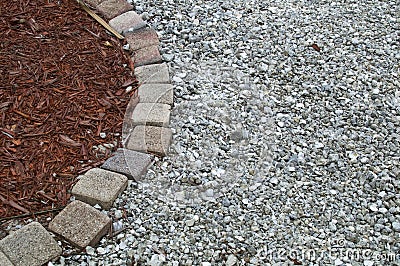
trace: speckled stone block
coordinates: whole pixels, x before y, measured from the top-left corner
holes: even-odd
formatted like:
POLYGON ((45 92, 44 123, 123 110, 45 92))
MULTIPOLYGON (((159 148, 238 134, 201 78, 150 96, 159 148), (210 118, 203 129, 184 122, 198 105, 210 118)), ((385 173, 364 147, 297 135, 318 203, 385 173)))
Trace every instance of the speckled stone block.
POLYGON ((132 126, 142 125, 157 126, 161 126, 168 127, 170 120, 170 106, 166 104, 154 103, 141 103, 139 102, 130 116, 130 119, 132 119, 132 126))
POLYGON ((131 32, 135 30, 137 30, 146 26, 146 22, 134 11, 129 11, 127 12, 122 14, 114 18, 109 21, 109 25, 119 32, 122 33, 126 33, 131 32))
POLYGON ((128 181, 127 177, 123 175, 102 169, 98 168, 93 168, 84 174, 78 177, 79 181, 75 184, 71 191, 72 195, 74 195, 76 199, 87 203, 92 205, 99 204, 102 208, 107 209, 111 208, 114 201, 121 192, 127 187, 128 181))
POLYGON ((139 88, 139 92, 140 102, 143 103, 158 103, 167 104, 171 106, 172 106, 173 102, 173 86, 170 84, 142 84, 139 88))
POLYGON ((126 148, 132 150, 143 152, 147 152, 155 154, 161 156, 165 156, 168 152, 169 147, 171 143, 172 137, 172 133, 171 129, 163 127, 147 126, 136 126, 132 132, 126 144, 126 148))
POLYGON ((101 167, 103 169, 119 173, 126 175, 130 179, 134 180, 139 181, 146 172, 147 168, 148 168, 152 161, 152 156, 148 154, 130 150, 126 149, 118 149, 113 155, 113 156, 106 161, 101 167))
POLYGON ((0 265, 3 266, 13 266, 13 265, 6 255, 2 252, 0 250, 0 265))
POLYGON ((93 207, 87 204, 77 200, 75 200, 64 208, 49 224, 49 229, 55 233, 63 237, 72 244, 80 248, 84 248, 89 245, 92 246, 96 245, 103 236, 109 231, 111 224, 111 219, 106 215, 97 210, 93 207))
POLYGON ((151 28, 145 28, 138 30, 128 34, 125 37, 127 42, 130 46, 130 49, 133 51, 150 46, 159 44, 159 39, 157 34, 155 30, 151 28))
POLYGON ((140 84, 155 83, 159 83, 166 84, 170 83, 169 69, 166 63, 161 63, 163 64, 153 64, 139 67, 135 68, 135 74, 140 84))
POLYGON ((162 58, 158 49, 158 45, 153 45, 143 48, 139 49, 133 52, 132 60, 134 61, 134 65, 135 67, 152 64, 158 63, 162 62, 162 58))
POLYGON ((38 222, 33 222, 9 235, 0 241, 0 249, 12 264, 16 266, 40 266, 61 255, 62 251, 61 247, 57 243, 46 229, 38 222))
POLYGON ((120 15, 133 9, 133 6, 128 3, 127 1, 123 0, 104 0, 106 1, 102 1, 98 6, 97 4, 97 10, 108 20, 110 20, 120 15))

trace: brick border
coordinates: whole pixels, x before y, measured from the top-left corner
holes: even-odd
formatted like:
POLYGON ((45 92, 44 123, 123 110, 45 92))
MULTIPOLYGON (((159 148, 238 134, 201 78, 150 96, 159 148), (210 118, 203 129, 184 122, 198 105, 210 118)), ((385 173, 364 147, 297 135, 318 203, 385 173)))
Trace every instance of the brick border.
MULTIPOLYGON (((95 246, 105 234, 111 229, 111 218, 91 205, 100 205, 105 210, 111 208, 115 199, 125 190, 129 179, 137 181, 147 172, 147 168, 151 165, 155 155, 162 156, 166 155, 172 139, 172 132, 169 126, 170 114, 173 103, 173 88, 170 81, 168 66, 163 61, 158 48, 159 39, 155 30, 147 26, 146 22, 133 10, 133 6, 129 4, 124 0, 86 0, 89 6, 95 9, 108 19, 108 24, 126 37, 135 67, 135 74, 139 82, 139 92, 132 97, 126 111, 122 133, 123 148, 118 150, 99 168, 92 169, 83 175, 78 177, 78 181, 72 189, 72 193, 77 199, 66 206, 49 224, 49 230, 75 246, 82 249, 89 245, 95 246)), ((63 251, 49 232, 37 222, 33 222, 0 240, 0 265, 22 265, 39 266, 59 257, 63 251)))

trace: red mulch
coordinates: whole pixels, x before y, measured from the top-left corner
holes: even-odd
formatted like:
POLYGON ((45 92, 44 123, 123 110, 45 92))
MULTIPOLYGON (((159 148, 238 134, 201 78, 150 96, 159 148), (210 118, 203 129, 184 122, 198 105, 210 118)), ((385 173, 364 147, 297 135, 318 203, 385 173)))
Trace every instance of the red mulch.
POLYGON ((130 98, 124 87, 131 84, 137 89, 137 81, 132 77, 133 65, 128 55, 122 50, 120 41, 107 33, 103 27, 82 10, 75 0, 2 0, 0 4, 0 172, 0 218, 47 210, 66 205, 70 196, 69 191, 76 180, 77 175, 101 164, 110 154, 112 150, 102 154, 93 150, 91 146, 117 141, 120 147, 120 136, 124 114, 130 98), (104 139, 99 136, 101 132, 107 133, 104 139))

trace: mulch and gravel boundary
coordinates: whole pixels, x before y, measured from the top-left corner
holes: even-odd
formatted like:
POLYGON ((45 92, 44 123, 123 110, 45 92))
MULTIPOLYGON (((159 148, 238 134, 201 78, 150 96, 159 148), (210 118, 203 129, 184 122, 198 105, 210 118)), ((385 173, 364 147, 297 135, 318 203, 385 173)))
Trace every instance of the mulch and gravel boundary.
MULTIPOLYGON (((140 49, 134 53, 134 57, 132 58, 138 59, 141 65, 145 65, 147 61, 149 64, 153 63, 157 63, 161 61, 162 60, 158 60, 161 58, 157 48, 157 52, 154 52, 154 47, 153 49, 149 49, 146 47, 140 47, 143 49, 140 49)), ((131 98, 131 106, 133 103, 133 105, 137 104, 137 100, 134 99, 139 97, 135 93, 132 100, 131 98)), ((12 242, 13 235, 17 235, 18 234, 15 234, 11 235, 3 240, 7 240, 12 242)), ((90 244, 93 244, 100 239, 99 235, 95 236, 95 242, 92 241, 90 244)), ((54 257, 54 253, 47 258, 47 261, 54 257)), ((37 226, 36 223, 32 223, 32 227, 37 226)), ((2 247, 1 246, 1 242, 5 243, 6 242, 2 240, 0 243, 0 247, 2 247)), ((1 248, 0 249, 5 250, 4 245, 3 248, 1 248)), ((36 256, 31 254, 27 256, 36 256)), ((123 13, 127 10, 124 10, 124 11, 120 13, 123 13)), ((166 125, 161 125, 164 126, 168 126, 168 124, 166 125)), ((128 85, 130 85, 134 82, 132 82, 128 85)), ((39 263, 43 264, 43 261, 39 263)), ((39 225, 39 230, 41 230, 40 227, 39 225)), ((168 114, 168 119, 169 117, 169 112, 168 114)), ((93 207, 89 207, 94 209, 96 211, 93 207)), ((112 11, 115 13, 115 10, 112 11)), ((162 147, 165 148, 169 148, 167 147, 162 147)), ((104 232, 101 233, 104 235, 104 232)), ((164 142, 161 143, 164 144, 164 142)), ((114 1, 109 1, 112 2, 114 1)), ((161 135, 160 138, 162 137, 161 135)), ((169 141, 168 144, 169 146, 169 141)), ((107 229, 106 232, 108 231, 107 229)))

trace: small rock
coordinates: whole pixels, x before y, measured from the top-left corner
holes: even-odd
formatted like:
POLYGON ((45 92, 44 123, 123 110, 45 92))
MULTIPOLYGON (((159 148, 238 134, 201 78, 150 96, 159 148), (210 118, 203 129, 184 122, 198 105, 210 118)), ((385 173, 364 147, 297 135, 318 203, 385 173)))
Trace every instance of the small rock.
POLYGON ((316 142, 314 146, 316 149, 319 149, 324 147, 324 144, 320 142, 316 142))
POLYGON ((370 208, 371 211, 376 212, 378 211, 378 208, 376 204, 371 204, 369 208, 370 208))
POLYGON ((163 265, 161 264, 165 261, 165 257, 161 254, 154 254, 151 258, 150 263, 149 261, 148 265, 153 266, 158 266, 163 265))
POLYGON ((125 90, 126 93, 128 93, 132 91, 133 87, 132 86, 128 86, 125 90))
POLYGON ((143 12, 141 15, 142 20, 146 21, 150 19, 150 17, 148 13, 149 12, 143 12))
POLYGON ((123 227, 123 225, 122 221, 116 221, 118 222, 114 222, 113 225, 113 231, 118 231, 122 229, 123 227))
POLYGON ((183 72, 179 73, 176 74, 176 75, 181 78, 185 78, 187 75, 187 73, 183 72))
POLYGON ((115 218, 119 219, 122 218, 122 211, 121 210, 117 210, 114 212, 115 218))
POLYGON ((374 265, 374 261, 367 260, 366 259, 363 263, 364 266, 373 266, 374 265))
POLYGON ((129 51, 130 47, 130 45, 128 44, 124 45, 123 44, 123 49, 129 51))
POLYGON ((379 208, 379 212, 384 214, 385 213, 388 211, 386 208, 382 207, 383 208, 379 208))
POLYGON ((228 266, 232 266, 236 264, 237 263, 237 259, 235 255, 231 254, 230 254, 227 259, 226 264, 228 266))
POLYGON ((231 204, 228 198, 226 198, 222 199, 222 202, 221 202, 223 206, 228 207, 231 205, 231 204))
POLYGON ((183 82, 182 78, 178 77, 179 76, 174 76, 173 79, 174 82, 178 83, 182 83, 183 82))
POLYGON ((86 252, 87 254, 92 256, 97 255, 95 253, 95 249, 93 247, 89 246, 86 247, 86 252))
POLYGON ((276 13, 278 11, 278 7, 269 7, 268 10, 272 13, 276 13))
POLYGON ((387 193, 384 191, 380 191, 382 192, 378 193, 378 196, 382 198, 386 196, 387 193))
POLYGON ((97 250, 98 253, 102 255, 107 253, 107 250, 101 247, 98 247, 97 250))
POLYGON ((400 232, 400 222, 394 221, 396 222, 392 222, 392 226, 394 231, 399 232, 400 232))
POLYGON ((214 196, 214 192, 213 189, 207 189, 204 193, 205 196, 208 197, 213 197, 214 196))
POLYGON ((168 62, 173 60, 174 58, 174 54, 163 54, 163 56, 164 60, 168 62))
POLYGON ((269 182, 275 185, 277 185, 279 182, 280 181, 276 178, 274 177, 270 179, 269 182))
POLYGON ((378 88, 374 88, 372 91, 372 93, 376 95, 379 94, 380 90, 378 88))
POLYGON ((104 147, 108 149, 113 149, 114 147, 114 145, 110 143, 105 143, 107 144, 103 144, 104 147))
POLYGON ((191 227, 195 224, 196 221, 193 219, 189 219, 191 220, 186 220, 185 222, 186 226, 191 227))
POLYGON ((119 245, 120 250, 124 250, 128 247, 126 243, 125 242, 121 242, 119 245))

